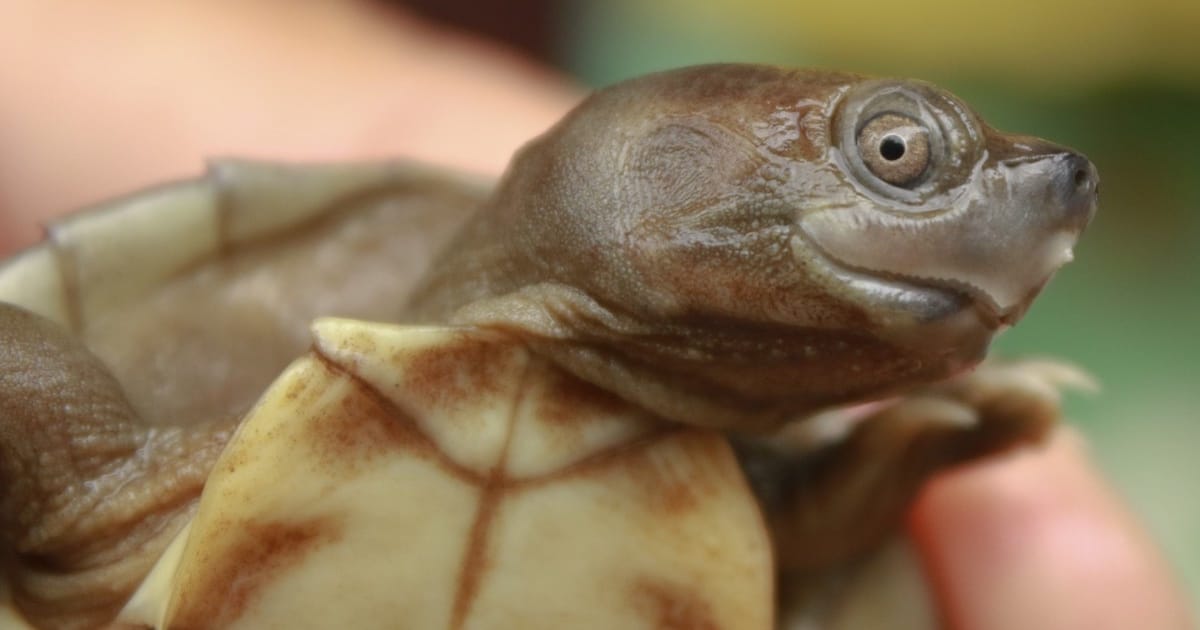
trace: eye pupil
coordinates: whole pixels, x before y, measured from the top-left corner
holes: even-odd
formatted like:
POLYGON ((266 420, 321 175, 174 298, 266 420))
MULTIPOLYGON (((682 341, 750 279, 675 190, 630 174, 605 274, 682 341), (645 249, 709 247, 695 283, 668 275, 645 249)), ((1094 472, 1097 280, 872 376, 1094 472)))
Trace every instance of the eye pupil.
POLYGON ((857 155, 872 177, 892 186, 907 188, 918 184, 931 163, 929 127, 916 118, 902 114, 887 112, 870 119, 857 133, 857 155))
POLYGON ((879 146, 879 153, 886 161, 894 161, 903 157, 906 151, 906 145, 903 139, 896 135, 889 135, 882 139, 879 146))

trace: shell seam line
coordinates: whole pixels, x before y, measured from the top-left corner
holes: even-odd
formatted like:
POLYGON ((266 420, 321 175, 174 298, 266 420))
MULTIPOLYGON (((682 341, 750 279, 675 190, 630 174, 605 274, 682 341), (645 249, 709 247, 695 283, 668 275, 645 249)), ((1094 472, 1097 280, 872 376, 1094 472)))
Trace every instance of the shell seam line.
POLYGON ((323 353, 314 345, 310 350, 313 357, 331 372, 347 377, 357 387, 393 416, 403 421, 414 434, 419 437, 425 447, 434 454, 433 462, 447 472, 472 485, 480 485, 488 481, 475 472, 457 463, 442 451, 438 444, 432 438, 422 431, 413 414, 402 408, 365 380, 339 364, 323 353))
POLYGON ((78 260, 76 253, 62 227, 58 225, 51 225, 46 228, 47 236, 58 267, 62 288, 62 295, 66 312, 67 323, 72 333, 76 336, 81 336, 83 331, 82 299, 80 291, 78 260))
POLYGON ((449 626, 449 630, 461 630, 468 616, 471 606, 479 588, 479 583, 486 561, 488 534, 507 480, 506 469, 511 442, 516 429, 517 415, 530 390, 529 381, 535 359, 531 356, 519 376, 517 391, 507 413, 507 429, 498 459, 482 485, 478 508, 471 528, 457 582, 457 587, 449 626))

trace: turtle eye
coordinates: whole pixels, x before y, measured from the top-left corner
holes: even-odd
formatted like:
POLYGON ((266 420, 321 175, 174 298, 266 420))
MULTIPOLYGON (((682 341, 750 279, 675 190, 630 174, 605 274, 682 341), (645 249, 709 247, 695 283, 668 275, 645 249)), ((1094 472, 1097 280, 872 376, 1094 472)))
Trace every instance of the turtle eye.
POLYGON ((912 117, 893 113, 885 113, 873 118, 862 127, 857 136, 858 151, 863 162, 876 177, 893 186, 907 188, 918 182, 930 164, 930 147, 929 132, 924 124, 912 117))

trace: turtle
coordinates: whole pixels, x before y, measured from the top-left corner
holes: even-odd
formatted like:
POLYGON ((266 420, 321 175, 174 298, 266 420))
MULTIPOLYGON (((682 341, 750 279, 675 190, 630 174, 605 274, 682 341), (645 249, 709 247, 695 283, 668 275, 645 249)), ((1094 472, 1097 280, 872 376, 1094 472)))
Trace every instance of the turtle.
MULTIPOLYGON (((205 175, 120 198, 48 226, 46 240, 0 266, 0 546, 4 550, 5 624, 24 628, 773 628, 852 627, 883 568, 904 565, 903 513, 926 479, 949 467, 1040 441, 1059 419, 1059 389, 1086 382, 1082 371, 1057 361, 983 361, 994 334, 1018 321, 1071 251, 1097 208, 1096 168, 1074 149, 990 128, 957 96, 924 81, 746 64, 720 64, 677 69, 634 78, 594 92, 552 128, 520 149, 498 182, 405 161, 321 165, 215 160, 205 175)), ((920 598, 920 576, 910 576, 892 598, 920 598)))

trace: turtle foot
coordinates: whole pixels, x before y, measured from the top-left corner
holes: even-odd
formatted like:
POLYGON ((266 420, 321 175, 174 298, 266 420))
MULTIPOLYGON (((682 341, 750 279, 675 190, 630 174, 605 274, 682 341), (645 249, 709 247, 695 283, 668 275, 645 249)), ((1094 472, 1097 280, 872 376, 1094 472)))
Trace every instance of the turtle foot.
POLYGON ((185 429, 152 427, 142 424, 112 374, 85 346, 56 323, 19 308, 0 303, 0 551, 4 554, 5 580, 16 604, 33 625, 58 628, 93 627, 111 619, 192 509, 210 465, 228 438, 230 426, 204 425, 185 429))
POLYGON ((781 628, 829 627, 844 630, 881 627, 923 629, 937 627, 930 597, 921 584, 919 564, 908 540, 898 535, 909 506, 928 478, 950 467, 1042 441, 1059 421, 1061 389, 1094 389, 1093 380, 1077 368, 1055 361, 1028 360, 1011 362, 989 361, 973 372, 926 388, 902 399, 833 411, 805 420, 766 442, 740 445, 740 456, 771 521, 781 574, 780 599, 781 628))
POLYGON ((876 404, 864 413, 862 408, 836 411, 810 420, 772 440, 765 448, 783 463, 776 465, 769 484, 772 497, 767 506, 773 526, 781 566, 790 570, 819 570, 857 557, 872 549, 900 525, 909 505, 928 478, 950 467, 1025 445, 1040 443, 1060 418, 1060 389, 1095 387, 1090 378, 1078 369, 1060 362, 1028 360, 985 363, 973 372, 925 388, 899 400, 876 404), (841 432, 841 436, 821 438, 829 444, 803 458, 796 454, 812 448, 814 431, 841 432))

